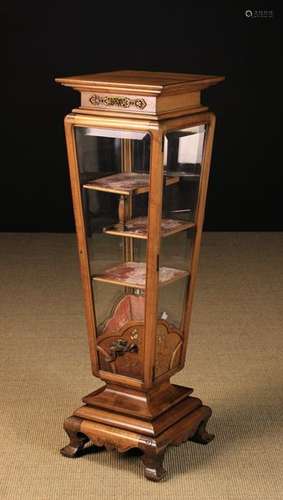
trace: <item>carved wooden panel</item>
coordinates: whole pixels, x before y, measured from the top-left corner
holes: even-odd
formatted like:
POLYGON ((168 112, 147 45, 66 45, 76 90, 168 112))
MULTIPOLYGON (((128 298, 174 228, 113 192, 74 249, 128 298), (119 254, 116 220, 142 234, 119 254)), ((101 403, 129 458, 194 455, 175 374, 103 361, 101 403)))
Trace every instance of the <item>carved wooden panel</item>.
POLYGON ((101 368, 102 370, 111 371, 122 375, 131 376, 140 379, 143 375, 143 349, 144 323, 140 321, 128 321, 121 330, 109 332, 98 337, 98 350, 101 368), (117 341, 124 341, 125 351, 115 351, 115 347, 117 347, 117 341))
POLYGON ((124 375, 128 375, 137 378, 142 378, 143 374, 143 349, 144 327, 144 296, 130 294, 122 297, 114 307, 111 315, 99 329, 100 334, 97 341, 98 350, 101 369, 124 375))
POLYGON ((158 322, 156 336, 156 345, 155 368, 155 377, 157 377, 176 367, 179 363, 182 343, 182 338, 181 334, 175 327, 171 325, 166 321, 160 320, 158 322))
MULTIPOLYGON (((99 328, 100 334, 97 340, 97 346, 100 364, 101 369, 122 375, 133 377, 139 379, 143 379, 144 353, 144 297, 130 294, 121 298, 114 308, 111 317, 99 328)), ((182 335, 175 327, 164 320, 158 320, 157 324, 156 339, 155 374, 156 378, 179 365, 182 341, 182 335)))
POLYGON ((99 327, 99 334, 105 334, 108 332, 118 332, 128 321, 133 320, 142 321, 144 318, 144 309, 145 305, 144 296, 130 294, 120 297, 114 305, 109 318, 99 327))

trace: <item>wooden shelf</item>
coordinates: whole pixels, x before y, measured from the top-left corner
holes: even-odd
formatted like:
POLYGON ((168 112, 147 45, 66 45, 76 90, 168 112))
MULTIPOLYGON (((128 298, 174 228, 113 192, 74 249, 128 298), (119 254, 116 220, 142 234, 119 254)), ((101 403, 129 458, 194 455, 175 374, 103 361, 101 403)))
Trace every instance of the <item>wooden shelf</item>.
POLYGON ((199 181, 200 177, 200 174, 197 174, 185 171, 186 170, 182 170, 168 171, 167 169, 166 174, 169 177, 175 177, 177 176, 183 180, 199 181))
MULTIPOLYGON (((127 221, 124 226, 120 223, 108 228, 104 229, 104 233, 116 236, 129 237, 143 239, 148 239, 148 217, 137 217, 127 221)), ((181 220, 169 218, 165 218, 161 220, 161 237, 165 237, 193 227, 196 225, 192 222, 188 222, 181 220)))
MULTIPOLYGON (((127 262, 108 269, 102 273, 92 276, 93 280, 113 284, 134 288, 145 289, 146 277, 146 264, 142 262, 127 262)), ((177 280, 188 276, 188 272, 181 270, 162 266, 159 270, 159 286, 164 286, 177 280)))
MULTIPOLYGON (((121 173, 112 175, 95 180, 87 183, 83 185, 84 188, 89 189, 106 192, 114 193, 127 196, 137 194, 145 193, 149 191, 149 174, 130 172, 132 173, 121 173)), ((179 180, 179 177, 174 176, 166 178, 166 185, 176 184, 179 180)))

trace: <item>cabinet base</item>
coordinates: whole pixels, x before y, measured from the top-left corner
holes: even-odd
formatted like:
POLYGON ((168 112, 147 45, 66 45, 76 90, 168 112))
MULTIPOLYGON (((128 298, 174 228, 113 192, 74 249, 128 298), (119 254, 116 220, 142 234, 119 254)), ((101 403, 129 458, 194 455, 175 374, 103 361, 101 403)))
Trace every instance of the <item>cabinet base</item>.
POLYGON ((72 458, 80 456, 80 452, 88 441, 99 447, 104 446, 107 450, 116 449, 122 453, 134 448, 140 449, 143 453, 141 458, 144 465, 144 473, 146 478, 153 481, 159 481, 165 476, 166 472, 162 465, 166 448, 170 445, 178 445, 188 440, 203 444, 209 443, 215 436, 206 432, 206 424, 212 413, 210 408, 203 405, 199 399, 192 397, 187 397, 153 420, 147 420, 122 414, 88 405, 83 406, 74 412, 73 416, 67 418, 64 424, 64 428, 70 439, 70 443, 61 450, 61 454, 67 457, 72 458))

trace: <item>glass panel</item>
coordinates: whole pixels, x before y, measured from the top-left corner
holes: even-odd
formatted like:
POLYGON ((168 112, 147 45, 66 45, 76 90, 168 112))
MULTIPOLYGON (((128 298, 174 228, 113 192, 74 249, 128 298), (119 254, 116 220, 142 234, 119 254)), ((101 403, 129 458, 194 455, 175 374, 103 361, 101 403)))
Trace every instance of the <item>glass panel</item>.
POLYGON ((205 133, 205 124, 193 127, 187 128, 181 130, 169 132, 165 137, 164 144, 164 174, 168 176, 179 176, 179 182, 175 184, 173 188, 166 188, 163 210, 166 215, 176 219, 194 222, 198 194, 205 133))
POLYGON ((168 287, 159 289, 158 313, 159 315, 156 344, 156 352, 155 375, 157 377, 178 365, 181 351, 182 324, 189 278, 192 247, 200 181, 204 142, 206 129, 205 124, 168 132, 164 138, 164 179, 176 178, 177 182, 170 185, 164 180, 161 233, 160 266, 169 266, 180 273, 180 279, 174 281, 168 287))
POLYGON ((150 155, 150 135, 142 131, 130 131, 94 128, 90 127, 75 127, 75 135, 86 231, 88 243, 89 260, 93 286, 98 339, 97 338, 100 369, 141 379, 143 378, 143 364, 142 360, 143 342, 145 273, 150 155))

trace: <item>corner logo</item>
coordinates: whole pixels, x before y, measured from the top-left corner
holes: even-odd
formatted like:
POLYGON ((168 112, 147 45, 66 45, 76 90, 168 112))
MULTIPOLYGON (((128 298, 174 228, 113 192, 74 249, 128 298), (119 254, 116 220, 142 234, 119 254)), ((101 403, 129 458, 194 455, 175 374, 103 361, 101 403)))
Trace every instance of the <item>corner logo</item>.
POLYGON ((270 19, 274 17, 274 13, 273 10, 267 10, 269 9, 264 10, 260 9, 248 9, 246 10, 245 10, 244 14, 246 18, 255 19, 270 19))

